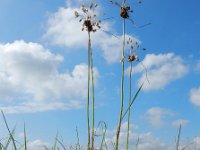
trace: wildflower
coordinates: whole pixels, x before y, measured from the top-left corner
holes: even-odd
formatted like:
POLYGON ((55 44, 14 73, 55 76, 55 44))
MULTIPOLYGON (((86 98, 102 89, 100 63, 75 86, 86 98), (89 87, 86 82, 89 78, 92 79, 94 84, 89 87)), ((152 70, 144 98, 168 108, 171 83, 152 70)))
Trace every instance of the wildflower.
POLYGON ((131 6, 122 6, 120 12, 120 16, 125 19, 129 18, 129 12, 131 12, 130 7, 131 6))
POLYGON ((131 62, 135 60, 137 58, 133 55, 129 55, 128 57, 128 61, 131 62))
MULTIPOLYGON (((129 45, 130 49, 130 53, 128 57, 128 62, 138 61, 137 62, 139 61, 139 56, 136 54, 138 53, 136 53, 140 46, 138 41, 134 42, 136 43, 134 45, 133 42, 132 38, 129 37, 127 41, 127 45, 129 45), (134 51, 132 54, 133 49, 134 51)), ((144 47, 142 50, 145 49, 146 50, 144 47)))
POLYGON ((97 17, 96 13, 92 12, 94 11, 92 10, 98 6, 97 4, 90 3, 89 9, 86 8, 84 4, 82 4, 82 11, 83 15, 80 15, 77 11, 73 12, 75 13, 75 17, 77 18, 80 17, 79 23, 80 22, 82 22, 82 31, 87 30, 85 31, 91 32, 95 32, 102 27, 100 25, 101 21, 99 20, 97 21, 96 19, 95 21, 96 15, 97 17))

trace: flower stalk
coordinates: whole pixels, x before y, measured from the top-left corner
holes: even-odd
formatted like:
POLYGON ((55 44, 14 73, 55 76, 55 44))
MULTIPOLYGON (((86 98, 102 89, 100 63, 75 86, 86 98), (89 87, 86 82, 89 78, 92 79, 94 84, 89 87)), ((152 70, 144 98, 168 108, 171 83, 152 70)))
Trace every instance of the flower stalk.
POLYGON ((95 119, 95 99, 94 86, 95 88, 94 76, 93 61, 92 56, 91 37, 91 33, 93 33, 97 31, 97 30, 101 28, 100 23, 101 22, 100 20, 96 21, 96 15, 93 11, 93 9, 97 7, 98 5, 93 3, 92 0, 88 9, 87 9, 83 3, 82 6, 82 13, 84 14, 80 14, 76 11, 74 12, 76 18, 80 18, 79 22, 82 22, 82 31, 86 30, 88 34, 88 72, 87 91, 87 109, 86 113, 87 121, 88 139, 88 143, 87 148, 89 150, 93 150, 94 148, 94 139, 95 135, 94 131, 95 119), (92 87, 92 134, 91 136, 90 121, 90 84, 92 87))
MULTIPOLYGON (((122 67, 122 71, 121 86, 121 102, 120 109, 119 120, 117 129, 116 133, 116 137, 115 150, 118 150, 119 140, 120 133, 122 121, 122 117, 124 104, 124 62, 125 54, 124 56, 125 52, 125 18, 123 18, 123 39, 122 54, 122 61, 121 59, 122 67)), ((124 6, 124 3, 123 4, 124 6)))

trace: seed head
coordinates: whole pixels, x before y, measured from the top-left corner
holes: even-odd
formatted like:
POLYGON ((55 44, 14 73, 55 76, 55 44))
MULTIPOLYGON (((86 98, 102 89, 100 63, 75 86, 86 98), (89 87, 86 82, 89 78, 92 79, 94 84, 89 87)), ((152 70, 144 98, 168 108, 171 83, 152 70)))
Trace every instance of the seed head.
POLYGON ((129 12, 133 12, 132 11, 130 8, 130 6, 122 6, 120 10, 120 16, 125 19, 129 18, 129 12))
POLYGON ((101 21, 99 20, 95 20, 97 16, 95 12, 94 14, 94 8, 95 8, 99 5, 92 3, 90 3, 89 8, 89 9, 86 8, 84 4, 82 4, 82 12, 81 16, 76 10, 74 13, 76 18, 80 17, 79 23, 80 22, 84 23, 82 25, 82 31, 87 30, 85 31, 91 32, 95 32, 102 27, 100 25, 101 21))

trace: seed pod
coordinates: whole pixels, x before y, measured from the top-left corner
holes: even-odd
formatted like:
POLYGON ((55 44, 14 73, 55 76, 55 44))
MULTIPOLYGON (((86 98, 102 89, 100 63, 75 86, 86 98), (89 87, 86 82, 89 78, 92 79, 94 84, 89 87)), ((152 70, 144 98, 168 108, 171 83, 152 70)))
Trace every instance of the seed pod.
POLYGON ((76 18, 80 17, 79 16, 79 14, 76 10, 74 13, 76 18))
POLYGON ((90 4, 90 9, 94 8, 93 7, 93 3, 90 4))
POLYGON ((136 61, 139 61, 139 57, 136 55, 135 57, 136 61))

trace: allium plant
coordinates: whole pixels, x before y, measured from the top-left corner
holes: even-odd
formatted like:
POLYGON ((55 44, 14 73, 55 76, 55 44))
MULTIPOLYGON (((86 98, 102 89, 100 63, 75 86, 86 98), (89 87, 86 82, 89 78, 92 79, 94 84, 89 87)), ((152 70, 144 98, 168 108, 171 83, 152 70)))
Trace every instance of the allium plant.
POLYGON ((94 148, 94 130, 95 116, 94 105, 95 101, 94 90, 94 80, 93 61, 92 55, 91 38, 91 33, 93 33, 102 27, 100 25, 101 21, 96 19, 97 17, 96 13, 94 11, 97 6, 98 8, 98 5, 94 3, 91 2, 89 8, 86 8, 84 4, 82 4, 82 12, 79 12, 75 11, 74 13, 76 18, 79 18, 79 22, 83 23, 82 24, 82 31, 86 31, 88 34, 88 74, 87 93, 87 111, 86 115, 87 117, 88 135, 88 150, 93 150, 94 148), (90 81, 92 77, 92 136, 90 136, 90 110, 90 81))
MULTIPOLYGON (((96 19, 97 17, 96 13, 93 12, 98 5, 92 2, 91 1, 89 8, 86 8, 84 4, 82 4, 82 12, 75 11, 75 17, 80 19, 79 20, 82 24, 82 31, 86 31, 88 34, 88 73, 87 94, 87 110, 86 117, 87 115, 88 136, 88 150, 93 150, 94 148, 94 138, 95 134, 94 129, 94 121, 95 117, 94 104, 95 100, 94 93, 94 83, 93 62, 92 54, 91 41, 91 33, 95 32, 101 28, 100 23, 101 25, 101 21, 96 19), (89 134, 91 134, 90 125, 90 85, 92 82, 92 136, 89 134)), ((131 94, 132 86, 131 88, 132 72, 132 62, 135 61, 139 61, 139 57, 136 55, 136 51, 139 47, 139 43, 137 42, 133 43, 132 39, 130 37, 127 42, 127 43, 130 47, 130 54, 128 57, 128 62, 130 62, 130 71, 129 92, 129 98, 128 107, 125 112, 124 110, 123 112, 124 106, 124 78, 125 60, 126 32, 126 20, 128 19, 132 21, 130 18, 130 13, 132 13, 131 7, 128 5, 126 5, 126 1, 122 0, 122 6, 118 3, 111 0, 110 1, 111 3, 119 7, 120 9, 120 17, 122 18, 123 22, 123 30, 122 51, 122 56, 121 60, 122 66, 121 90, 121 100, 120 109, 119 120, 117 128, 116 135, 115 150, 118 150, 119 144, 119 138, 122 121, 123 119, 126 115, 128 112, 128 119, 127 140, 127 144, 126 149, 128 149, 129 138, 130 118, 130 109, 137 96, 141 89, 143 85, 143 83, 141 86, 138 90, 133 98, 132 99, 131 94)), ((141 1, 138 2, 141 3, 141 1)))
MULTIPOLYGON (((122 48, 122 56, 121 60, 122 66, 121 88, 121 98, 120 111, 118 124, 116 132, 115 150, 118 150, 119 144, 119 139, 122 121, 126 114, 128 113, 128 124, 127 135, 126 150, 128 150, 129 140, 130 121, 130 109, 137 96, 141 89, 143 85, 143 83, 140 87, 133 98, 132 100, 132 94, 131 96, 132 88, 131 84, 132 76, 132 62, 135 61, 139 61, 139 57, 137 56, 136 51, 139 47, 139 43, 138 42, 134 43, 135 47, 135 50, 133 47, 133 42, 131 38, 128 39, 127 44, 130 45, 130 54, 128 57, 128 62, 130 62, 130 74, 129 79, 130 77, 129 84, 129 97, 128 108, 125 112, 124 109, 124 76, 125 58, 125 54, 126 36, 126 21, 127 19, 134 23, 132 19, 130 17, 130 13, 132 13, 133 12, 130 6, 126 4, 126 0, 122 0, 122 5, 119 4, 119 3, 112 0, 109 1, 114 5, 119 7, 120 9, 120 17, 121 17, 123 22, 123 26, 122 31, 123 31, 122 48), (133 50, 133 54, 132 52, 133 50)), ((138 1, 138 3, 141 3, 141 1, 138 1)))

